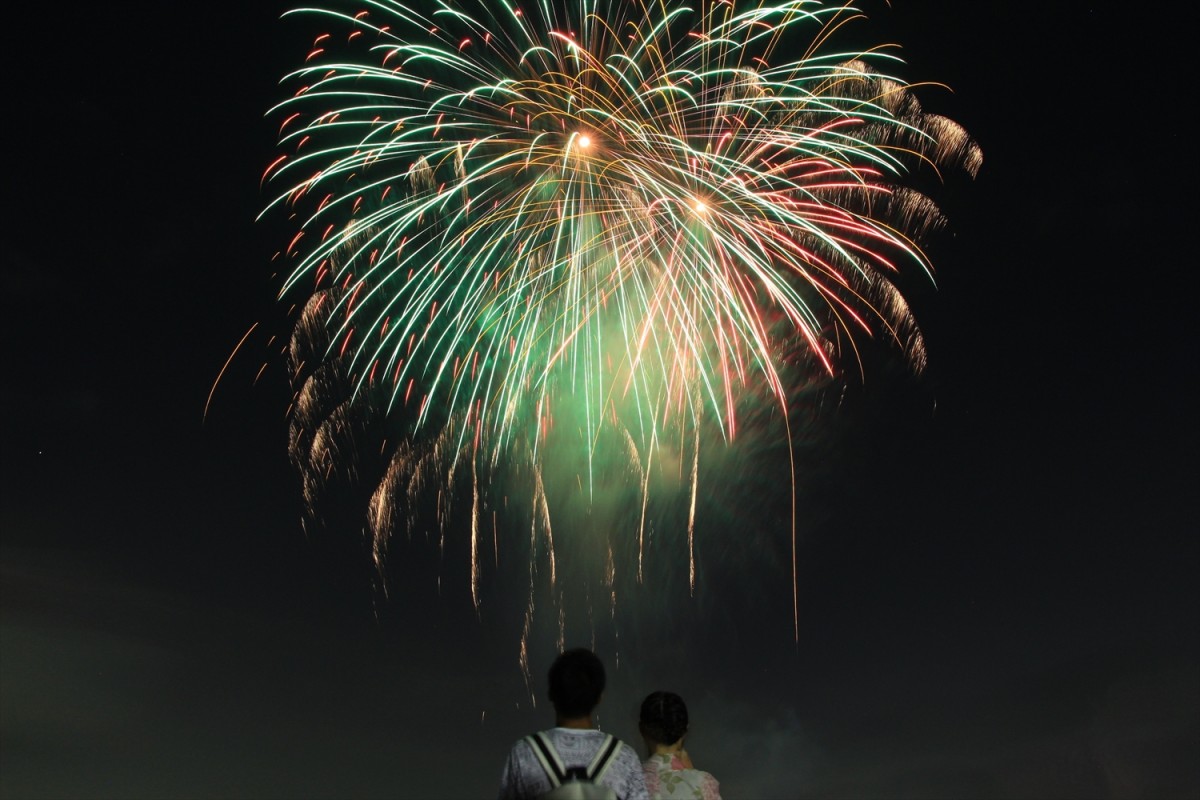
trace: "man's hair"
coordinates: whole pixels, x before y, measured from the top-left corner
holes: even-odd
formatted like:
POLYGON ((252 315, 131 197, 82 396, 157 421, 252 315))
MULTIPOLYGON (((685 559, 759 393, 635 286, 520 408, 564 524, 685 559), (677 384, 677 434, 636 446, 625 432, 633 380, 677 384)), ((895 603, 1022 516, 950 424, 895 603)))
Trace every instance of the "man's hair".
POLYGON ((564 652, 558 656, 551 666, 548 673, 549 697, 559 718, 577 718, 590 715, 599 702, 606 683, 605 669, 601 661, 592 651, 585 648, 576 648, 564 652))
POLYGON ((640 713, 640 729, 643 735, 657 743, 667 745, 676 743, 688 731, 688 710, 683 700, 678 694, 664 691, 656 691, 647 696, 642 703, 640 713))

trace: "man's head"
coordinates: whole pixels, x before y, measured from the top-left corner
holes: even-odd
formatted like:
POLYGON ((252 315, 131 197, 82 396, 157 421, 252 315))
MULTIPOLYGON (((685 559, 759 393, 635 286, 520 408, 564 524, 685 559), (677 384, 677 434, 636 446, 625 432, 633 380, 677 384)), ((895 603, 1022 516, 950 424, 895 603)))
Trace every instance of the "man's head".
POLYGON ((549 697, 559 719, 577 719, 590 716, 599 702, 606 683, 605 669, 599 658, 591 651, 584 647, 564 651, 553 663, 548 672, 549 697))

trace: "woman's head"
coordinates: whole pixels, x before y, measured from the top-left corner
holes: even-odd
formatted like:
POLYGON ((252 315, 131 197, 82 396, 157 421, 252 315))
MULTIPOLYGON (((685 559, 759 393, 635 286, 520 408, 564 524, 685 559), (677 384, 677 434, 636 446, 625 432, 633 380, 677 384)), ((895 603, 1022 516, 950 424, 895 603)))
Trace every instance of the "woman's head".
POLYGON ((656 691, 647 696, 641 705, 639 727, 642 734, 646 739, 654 743, 669 745, 679 741, 688 731, 688 711, 683 699, 675 693, 663 691, 656 691))

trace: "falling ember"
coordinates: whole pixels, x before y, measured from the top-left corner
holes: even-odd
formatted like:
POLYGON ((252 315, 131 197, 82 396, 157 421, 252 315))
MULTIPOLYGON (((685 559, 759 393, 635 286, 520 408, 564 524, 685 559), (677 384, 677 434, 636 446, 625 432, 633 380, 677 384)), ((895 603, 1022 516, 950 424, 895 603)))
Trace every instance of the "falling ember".
POLYGON ((470 556, 471 561, 470 572, 470 581, 472 601, 477 610, 479 606, 479 530, 480 496, 474 460, 472 463, 472 502, 470 556))
POLYGON ((694 531, 699 455, 699 438, 698 433, 694 439, 695 445, 693 452, 693 458, 690 484, 691 488, 688 519, 688 552, 689 574, 689 590, 693 595, 695 591, 695 571, 694 531))

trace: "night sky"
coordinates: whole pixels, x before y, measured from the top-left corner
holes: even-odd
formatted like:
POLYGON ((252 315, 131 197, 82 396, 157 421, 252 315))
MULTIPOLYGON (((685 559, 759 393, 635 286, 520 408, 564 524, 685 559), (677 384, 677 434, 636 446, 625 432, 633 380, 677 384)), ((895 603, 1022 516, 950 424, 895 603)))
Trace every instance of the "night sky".
MULTIPOLYGON (((599 725, 636 744, 636 704, 655 688, 681 692, 693 712, 689 751, 731 798, 1200 798, 1200 594, 1190 580, 1197 572, 1194 280, 1191 99, 1181 20, 1150 16, 1148 7, 1063 2, 1046 11, 1002 2, 868 2, 865 30, 903 46, 902 76, 950 86, 918 96, 962 124, 982 145, 985 165, 975 182, 953 177, 937 197, 950 224, 930 245, 938 286, 912 298, 929 345, 929 369, 919 380, 887 367, 812 412, 798 436, 798 642, 785 537, 763 530, 787 505, 787 476, 748 473, 741 484, 764 513, 701 522, 697 595, 686 596, 686 561, 658 564, 650 587, 625 602, 614 634, 600 600, 594 641, 611 674, 599 725)), ((0 798, 490 798, 512 741, 553 721, 543 694, 553 637, 531 640, 532 695, 516 658, 528 584, 499 569, 472 607, 458 539, 439 554, 434 535, 396 540, 388 597, 378 592, 359 528, 303 529, 299 480, 286 458, 288 389, 281 361, 253 383, 262 355, 235 361, 208 401, 217 375, 248 327, 279 320, 270 260, 288 232, 278 221, 254 221, 268 198, 258 179, 275 152, 276 127, 263 116, 308 45, 275 2, 172 5, 142 2, 9 12, 5 256, 0 260, 5 357, 0 384, 0 798)))

